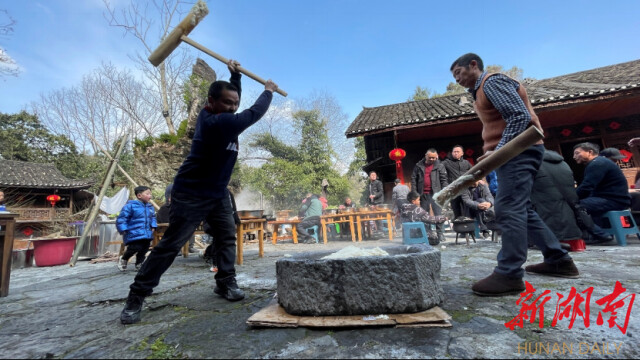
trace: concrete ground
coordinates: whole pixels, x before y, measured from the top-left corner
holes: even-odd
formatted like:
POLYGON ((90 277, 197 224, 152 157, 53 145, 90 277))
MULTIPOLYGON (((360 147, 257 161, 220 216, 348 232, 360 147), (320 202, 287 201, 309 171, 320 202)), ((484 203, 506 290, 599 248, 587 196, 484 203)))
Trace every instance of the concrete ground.
MULTIPOLYGON (((442 256, 441 281, 447 298, 440 306, 452 316, 451 328, 350 328, 346 329, 272 328, 251 328, 245 322, 251 315, 267 305, 276 294, 275 260, 292 252, 337 249, 353 244, 351 241, 334 241, 326 245, 318 244, 266 243, 264 259, 257 256, 257 244, 248 244, 245 249, 245 264, 237 267, 239 284, 248 294, 243 301, 231 303, 213 294, 213 275, 198 256, 179 257, 163 277, 154 294, 146 299, 142 323, 126 326, 120 324, 119 315, 136 270, 118 271, 115 262, 95 264, 80 260, 76 266, 36 267, 12 270, 9 297, 0 298, 0 358, 446 358, 640 358, 640 346, 635 338, 640 336, 640 313, 636 304, 627 315, 633 295, 640 292, 640 241, 634 237, 628 237, 629 246, 588 246, 586 251, 571 254, 581 272, 580 279, 565 279, 526 274, 525 278, 536 290, 535 299, 548 289, 550 298, 545 304, 543 327, 539 327, 539 309, 533 325, 526 319, 523 328, 508 329, 505 325, 517 316, 523 307, 517 304, 519 295, 495 298, 477 297, 470 290, 472 283, 491 273, 500 245, 483 239, 468 246, 462 241, 454 245, 455 234, 448 233, 446 242, 438 246, 442 256), (552 328, 558 292, 566 300, 573 288, 585 299, 584 291, 592 288, 592 296, 579 307, 589 306, 588 326, 580 315, 570 324, 571 311, 552 328), (598 315, 605 305, 596 301, 613 292, 617 280, 627 290, 609 303, 616 305, 620 299, 626 304, 617 310, 617 318, 611 318, 611 311, 603 312, 603 325, 598 325, 598 315), (621 332, 626 320, 626 334, 621 332)), ((355 243, 358 248, 391 245, 387 239, 355 243)), ((528 264, 540 262, 543 258, 538 251, 530 250, 528 264)), ((392 243, 401 244, 399 237, 392 243)))

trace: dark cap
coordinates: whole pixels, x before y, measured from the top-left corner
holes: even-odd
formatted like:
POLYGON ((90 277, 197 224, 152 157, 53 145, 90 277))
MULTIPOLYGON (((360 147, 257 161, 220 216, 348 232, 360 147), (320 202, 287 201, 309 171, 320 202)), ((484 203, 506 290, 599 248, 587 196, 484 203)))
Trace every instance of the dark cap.
POLYGON ((401 181, 401 180, 396 178, 394 182, 396 184, 400 183, 401 181))
POLYGON ((618 160, 626 158, 626 156, 622 155, 618 149, 614 148, 606 148, 602 150, 601 150, 599 154, 600 155, 610 159, 618 160))

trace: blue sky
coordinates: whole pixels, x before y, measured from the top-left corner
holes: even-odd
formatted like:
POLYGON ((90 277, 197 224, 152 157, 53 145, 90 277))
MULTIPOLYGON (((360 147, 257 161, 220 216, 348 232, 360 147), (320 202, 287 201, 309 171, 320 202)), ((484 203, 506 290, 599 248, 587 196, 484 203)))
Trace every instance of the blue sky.
MULTIPOLYGON (((294 99, 307 97, 314 89, 326 91, 334 96, 352 121, 364 106, 373 107, 406 101, 418 84, 441 93, 452 79, 449 70, 450 63, 462 53, 477 52, 487 64, 499 64, 507 68, 518 66, 524 70, 524 76, 541 79, 623 62, 640 59, 640 0, 596 1, 454 1, 400 0, 396 1, 360 0, 235 0, 231 1, 209 0, 210 13, 190 35, 192 39, 225 56, 239 60, 244 67, 265 78, 271 78, 294 99)), ((103 61, 130 68, 135 67, 128 56, 140 48, 139 42, 116 28, 109 26, 103 15, 104 6, 101 0, 32 0, 12 1, 4 0, 0 4, 16 21, 12 37, 0 38, 0 46, 24 68, 19 77, 0 80, 0 112, 11 113, 19 111, 38 99, 40 93, 77 85, 81 79, 103 61)), ((223 78, 228 77, 225 66, 204 54, 200 54, 223 78)), ((129 2, 124 0, 111 0, 116 7, 129 2)))

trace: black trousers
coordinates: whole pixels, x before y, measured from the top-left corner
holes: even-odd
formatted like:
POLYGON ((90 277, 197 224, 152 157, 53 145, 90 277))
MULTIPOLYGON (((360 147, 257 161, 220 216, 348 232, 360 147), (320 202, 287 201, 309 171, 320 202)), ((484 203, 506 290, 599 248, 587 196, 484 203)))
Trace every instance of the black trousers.
POLYGON ((126 249, 123 255, 122 254, 122 259, 127 261, 134 255, 136 255, 136 264, 138 265, 144 262, 146 253, 149 249, 150 244, 153 239, 141 239, 132 242, 126 245, 126 249))
MULTIPOLYGON (((434 215, 442 215, 442 210, 440 206, 433 199, 434 193, 423 193, 420 198, 420 205, 428 214, 432 208, 434 215)), ((443 233, 443 223, 437 223, 436 226, 436 230, 439 234, 443 233)))
POLYGON ((450 205, 454 214, 454 219, 455 219, 463 215, 464 213, 463 209, 464 207, 462 200, 462 196, 457 196, 451 200, 450 205))
POLYGON ((319 216, 312 216, 302 220, 301 222, 296 225, 296 229, 299 235, 300 235, 306 240, 307 240, 312 237, 311 236, 306 230, 308 228, 312 227, 316 225, 318 226, 318 234, 320 231, 321 220, 319 216))
POLYGON ((153 248, 148 258, 139 271, 130 287, 131 293, 147 297, 159 283, 161 276, 170 266, 181 248, 192 237, 195 230, 204 219, 211 225, 213 235, 216 240, 214 244, 218 271, 214 278, 218 280, 235 275, 236 239, 236 229, 231 202, 228 196, 218 199, 206 199, 188 194, 177 192, 173 192, 169 226, 160 242, 153 248))

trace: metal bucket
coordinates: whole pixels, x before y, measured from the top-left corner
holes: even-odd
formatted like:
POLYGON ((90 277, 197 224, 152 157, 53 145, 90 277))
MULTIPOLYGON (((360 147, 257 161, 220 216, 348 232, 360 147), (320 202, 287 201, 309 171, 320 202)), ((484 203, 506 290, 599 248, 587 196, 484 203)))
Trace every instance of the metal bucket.
POLYGON ((11 270, 16 269, 28 267, 33 267, 33 255, 34 249, 18 249, 12 251, 12 257, 11 270))

